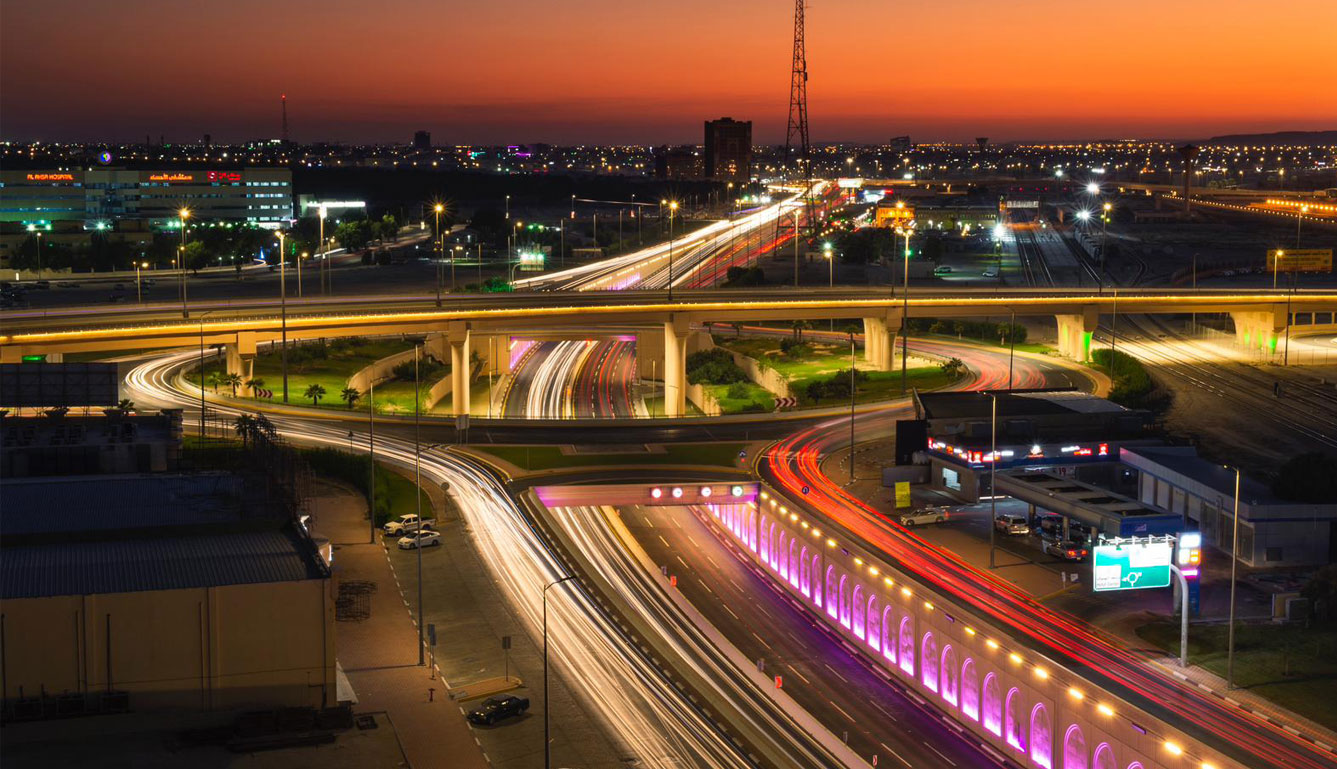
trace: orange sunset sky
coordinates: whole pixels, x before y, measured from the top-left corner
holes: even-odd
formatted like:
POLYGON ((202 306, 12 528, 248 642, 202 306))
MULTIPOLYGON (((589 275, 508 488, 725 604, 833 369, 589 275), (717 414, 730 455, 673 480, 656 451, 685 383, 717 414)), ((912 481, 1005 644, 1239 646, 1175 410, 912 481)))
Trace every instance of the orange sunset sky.
MULTIPOLYGON (((757 142, 782 142, 788 94, 793 4, 782 0, 682 0, 671 4, 630 1, 237 0, 223 3, 185 3, 172 0, 5 0, 0 6, 0 139, 140 140, 146 133, 186 142, 209 132, 218 143, 279 135, 279 93, 288 94, 292 138, 301 141, 407 141, 414 129, 429 129, 437 143, 578 142, 650 143, 700 141, 701 120, 725 115, 752 120, 757 142)), ((879 141, 908 132, 918 141, 1146 137, 1192 138, 1232 132, 1337 128, 1337 0, 1128 0, 1124 2, 811 0, 806 17, 813 141, 879 141)))

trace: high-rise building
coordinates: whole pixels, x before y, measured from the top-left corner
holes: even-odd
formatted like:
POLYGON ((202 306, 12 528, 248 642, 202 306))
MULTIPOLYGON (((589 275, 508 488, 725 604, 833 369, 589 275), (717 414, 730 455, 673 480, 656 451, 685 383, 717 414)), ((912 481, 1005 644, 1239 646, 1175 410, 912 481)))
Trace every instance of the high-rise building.
POLYGON ((704 151, 704 174, 707 178, 744 184, 749 181, 752 155, 752 121, 741 122, 726 117, 718 120, 705 122, 704 151))
POLYGON ((412 144, 415 150, 425 151, 431 149, 431 136, 430 132, 423 130, 415 131, 412 144))

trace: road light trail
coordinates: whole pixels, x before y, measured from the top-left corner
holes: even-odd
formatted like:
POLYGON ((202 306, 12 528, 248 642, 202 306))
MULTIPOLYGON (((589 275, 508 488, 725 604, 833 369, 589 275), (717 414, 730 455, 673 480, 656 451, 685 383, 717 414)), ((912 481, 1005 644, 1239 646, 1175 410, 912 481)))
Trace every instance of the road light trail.
MULTIPOLYGON (((1162 675, 1128 650, 1117 639, 1070 616, 1042 605, 1011 583, 970 564, 949 551, 925 541, 885 517, 833 481, 821 470, 822 455, 846 450, 850 424, 842 418, 802 430, 772 447, 761 461, 759 470, 794 499, 800 499, 870 546, 892 558, 925 583, 984 614, 994 622, 1067 663, 1081 675, 1175 724, 1192 737, 1226 748, 1254 766, 1282 766, 1310 769, 1337 766, 1337 756, 1271 722, 1162 675)), ((862 434, 867 435, 879 421, 883 425, 875 430, 883 435, 895 413, 881 412, 855 422, 862 434)))
MULTIPOLYGON (((747 767, 753 764, 632 645, 578 583, 571 581, 549 596, 550 651, 566 683, 643 765, 671 769, 684 766, 747 767)), ((422 455, 422 474, 430 483, 448 483, 475 540, 475 546, 494 577, 500 583, 533 638, 541 637, 542 587, 565 574, 565 569, 500 484, 477 465, 456 455, 429 452, 422 455)), ((180 391, 180 369, 195 359, 191 352, 183 352, 159 358, 135 368, 127 377, 127 392, 140 403, 190 410, 197 402, 180 391)), ((272 419, 282 435, 296 442, 337 447, 347 446, 347 433, 342 427, 278 415, 272 419)), ((387 436, 378 440, 378 458, 403 467, 414 466, 413 444, 387 436)), ((226 415, 244 413, 238 409, 215 407, 226 415)))

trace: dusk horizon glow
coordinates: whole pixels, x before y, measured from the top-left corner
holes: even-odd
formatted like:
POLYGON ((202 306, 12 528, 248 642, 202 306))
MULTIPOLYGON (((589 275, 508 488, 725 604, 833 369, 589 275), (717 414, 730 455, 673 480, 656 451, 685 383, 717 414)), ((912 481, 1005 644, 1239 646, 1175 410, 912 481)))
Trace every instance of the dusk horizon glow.
MULTIPOLYGON (((537 142, 646 144, 699 142, 702 120, 728 116, 754 122, 757 143, 782 143, 787 102, 793 4, 747 0, 729 6, 690 0, 665 9, 582 0, 558 7, 526 0, 502 6, 466 2, 452 7, 388 0, 369 18, 362 7, 302 0, 277 7, 249 0, 203 11, 155 1, 106 6, 15 0, 6 3, 0 33, 0 63, 9 76, 0 99, 0 137, 12 141, 110 140, 192 142, 209 133, 218 144, 279 136, 280 94, 287 93, 291 138, 303 142, 403 142, 423 128, 440 144, 537 142)), ((809 8, 807 34, 813 142, 881 142, 905 133, 920 141, 995 141, 1142 138, 1200 138, 1218 134, 1337 128, 1337 68, 1314 31, 1337 27, 1337 4, 1316 0, 1260 6, 1191 0, 1169 4, 1135 0, 1115 8, 1043 0, 1000 12, 981 0, 961 0, 948 6, 890 9, 851 0, 831 0, 809 8)))

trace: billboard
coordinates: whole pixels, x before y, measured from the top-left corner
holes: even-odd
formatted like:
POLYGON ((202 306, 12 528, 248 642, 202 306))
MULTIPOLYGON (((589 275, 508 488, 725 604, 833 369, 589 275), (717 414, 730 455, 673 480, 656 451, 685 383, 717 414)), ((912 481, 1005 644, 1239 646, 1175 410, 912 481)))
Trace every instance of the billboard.
POLYGON ((1098 545, 1094 548, 1093 573, 1094 591, 1109 591, 1166 587, 1170 585, 1173 542, 1169 538, 1158 540, 1115 540, 1098 545))
POLYGON ((1289 272, 1332 272, 1333 253, 1332 249, 1274 249, 1267 252, 1266 271, 1289 272))

